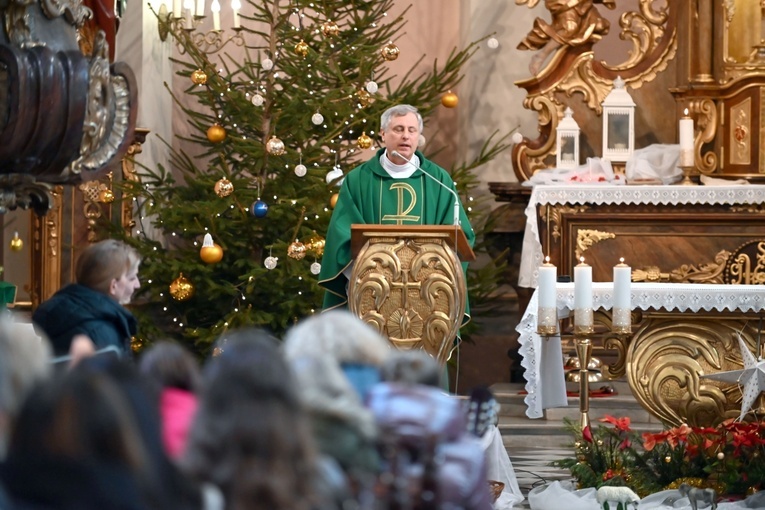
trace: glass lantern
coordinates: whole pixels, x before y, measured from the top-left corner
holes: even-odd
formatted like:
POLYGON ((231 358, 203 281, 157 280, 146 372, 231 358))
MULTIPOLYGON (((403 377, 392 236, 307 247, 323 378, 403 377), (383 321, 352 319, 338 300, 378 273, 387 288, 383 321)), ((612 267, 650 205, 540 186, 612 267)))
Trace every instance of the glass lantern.
POLYGON ((580 146, 579 138, 580 136, 580 129, 573 117, 573 112, 569 106, 564 110, 564 117, 560 122, 557 128, 557 134, 556 145, 557 149, 556 164, 556 168, 569 169, 573 169, 577 168, 579 164, 580 146))
POLYGON ((620 76, 613 82, 613 89, 606 97, 602 104, 603 116, 603 158, 615 162, 626 162, 634 152, 634 128, 635 104, 625 87, 625 82, 620 76))

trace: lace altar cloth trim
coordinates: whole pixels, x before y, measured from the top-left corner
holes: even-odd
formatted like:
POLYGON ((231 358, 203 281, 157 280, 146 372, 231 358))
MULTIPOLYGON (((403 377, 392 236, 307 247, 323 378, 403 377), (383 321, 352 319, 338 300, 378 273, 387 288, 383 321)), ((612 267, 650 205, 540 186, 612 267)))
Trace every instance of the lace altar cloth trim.
MULTIPOLYGON (((525 400, 527 407, 526 415, 530 418, 541 418, 544 409, 567 406, 567 401, 562 359, 562 350, 559 336, 542 339, 537 333, 538 293, 536 289, 516 330, 519 334, 519 352, 522 357, 521 363, 525 370, 527 396, 525 400)), ((633 283, 631 287, 632 309, 676 311, 680 312, 719 311, 761 312, 765 310, 765 285, 732 285, 633 283)), ((559 318, 568 316, 574 305, 574 283, 558 283, 557 288, 557 309, 559 318)), ((613 283, 593 283, 593 309, 611 309, 613 300, 613 283)))
POLYGON ((576 184, 572 185, 535 185, 525 212, 526 219, 519 276, 519 287, 537 288, 538 267, 544 262, 537 221, 537 205, 586 204, 661 204, 665 205, 694 204, 712 205, 719 204, 759 204, 765 202, 765 185, 705 186, 662 186, 586 185, 576 184))

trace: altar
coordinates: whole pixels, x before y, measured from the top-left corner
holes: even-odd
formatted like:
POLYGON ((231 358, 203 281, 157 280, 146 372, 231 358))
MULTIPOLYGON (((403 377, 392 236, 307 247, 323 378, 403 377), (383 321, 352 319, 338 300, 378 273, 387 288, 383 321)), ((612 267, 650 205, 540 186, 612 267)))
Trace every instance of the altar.
MULTIPOLYGON (((609 376, 613 378, 625 375, 634 395, 644 408, 668 424, 708 425, 723 418, 739 416, 740 393, 736 385, 702 378, 707 374, 743 368, 735 334, 739 334, 752 351, 756 350, 758 337, 762 331, 761 317, 765 311, 765 285, 632 283, 631 290, 634 326, 632 335, 618 335, 610 333, 607 317, 613 301, 613 285, 609 283, 593 283, 593 308, 600 317, 600 332, 593 335, 602 339, 604 346, 618 351, 618 361, 606 369, 609 376)), ((544 409, 567 405, 560 336, 542 337, 537 333, 538 292, 535 291, 517 329, 526 380, 526 413, 529 418, 542 418, 544 409)), ((559 283, 556 287, 558 318, 566 318, 574 307, 574 283, 559 283)))
POLYGON ((566 185, 538 185, 534 187, 525 211, 526 221, 518 283, 520 287, 536 288, 537 270, 547 255, 558 268, 560 275, 571 275, 580 256, 593 266, 593 281, 611 281, 611 267, 623 257, 633 269, 633 281, 688 283, 755 283, 732 279, 729 268, 738 250, 745 250, 752 241, 765 239, 765 185, 688 186, 668 185, 637 186, 601 184, 570 184, 566 185))

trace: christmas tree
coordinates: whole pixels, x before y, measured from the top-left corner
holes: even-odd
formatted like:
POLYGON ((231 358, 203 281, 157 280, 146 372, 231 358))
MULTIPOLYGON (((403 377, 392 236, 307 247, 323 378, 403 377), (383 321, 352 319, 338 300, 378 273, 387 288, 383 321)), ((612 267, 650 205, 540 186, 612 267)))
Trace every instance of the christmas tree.
MULTIPOLYGON (((124 239, 142 252, 142 288, 136 299, 142 342, 169 337, 182 339, 203 353, 225 329, 253 325, 267 328, 279 335, 300 318, 320 310, 323 293, 317 282, 325 233, 342 174, 372 155, 381 112, 397 103, 417 105, 425 120, 442 104, 442 96, 462 79, 460 69, 478 48, 479 40, 455 50, 443 63, 435 62, 431 71, 418 76, 390 77, 386 64, 398 56, 395 36, 405 24, 405 13, 391 20, 387 15, 394 0, 329 0, 317 2, 267 0, 247 3, 239 18, 242 46, 236 55, 220 52, 214 61, 180 18, 169 25, 171 35, 183 49, 176 69, 190 83, 182 98, 174 96, 194 130, 186 141, 204 148, 201 159, 173 150, 171 168, 145 168, 140 182, 124 182, 124 192, 138 204, 139 227, 124 239), (144 233, 148 221, 164 236, 154 240, 144 233)), ((473 170, 507 147, 506 136, 489 140, 477 158, 454 167, 453 174, 480 239, 483 222, 478 213, 484 208, 467 196, 478 183, 473 170)), ((478 304, 495 289, 498 270, 491 262, 469 275, 472 303, 478 304)))

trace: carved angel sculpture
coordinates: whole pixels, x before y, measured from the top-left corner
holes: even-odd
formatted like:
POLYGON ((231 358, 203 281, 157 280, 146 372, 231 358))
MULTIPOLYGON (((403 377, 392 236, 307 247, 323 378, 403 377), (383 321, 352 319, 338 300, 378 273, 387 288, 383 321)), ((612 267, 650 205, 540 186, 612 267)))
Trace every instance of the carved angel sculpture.
MULTIPOLYGON (((567 46, 573 47, 592 43, 599 40, 609 32, 610 24, 593 5, 599 3, 610 9, 615 9, 615 0, 545 0, 545 7, 550 11, 552 18, 551 24, 540 18, 535 19, 533 28, 516 48, 523 50, 541 50, 538 54, 533 57, 529 68, 532 74, 536 75, 549 56, 559 48, 567 46)), ((516 4, 521 5, 526 3, 531 9, 538 4, 539 0, 516 0, 516 4)))

